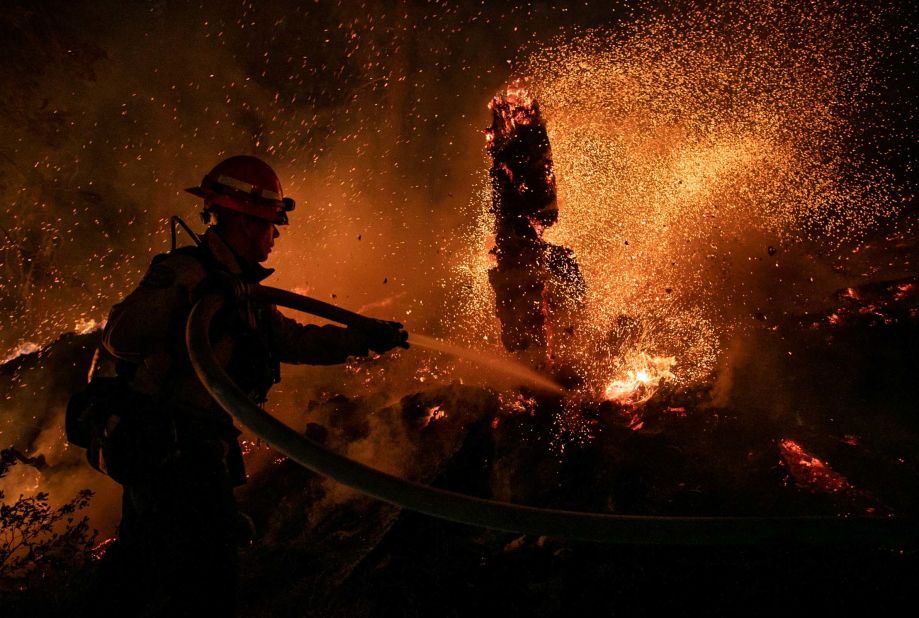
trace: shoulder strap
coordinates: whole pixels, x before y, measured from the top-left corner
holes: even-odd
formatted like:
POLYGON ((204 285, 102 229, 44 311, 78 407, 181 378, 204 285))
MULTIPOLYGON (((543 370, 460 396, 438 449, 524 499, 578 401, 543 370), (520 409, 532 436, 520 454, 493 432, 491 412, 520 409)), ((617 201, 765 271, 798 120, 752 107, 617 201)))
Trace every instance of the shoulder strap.
POLYGON ((220 270, 224 270, 223 266, 204 245, 188 245, 171 250, 168 254, 161 254, 155 257, 154 260, 158 258, 163 259, 168 256, 175 255, 181 255, 194 258, 202 264, 209 275, 215 271, 220 270))

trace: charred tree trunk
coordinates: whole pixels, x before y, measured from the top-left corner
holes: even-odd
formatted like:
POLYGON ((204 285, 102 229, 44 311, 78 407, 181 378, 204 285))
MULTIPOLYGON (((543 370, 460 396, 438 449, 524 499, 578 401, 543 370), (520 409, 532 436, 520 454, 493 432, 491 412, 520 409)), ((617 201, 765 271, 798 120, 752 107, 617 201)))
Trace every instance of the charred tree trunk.
POLYGON ((572 250, 549 243, 542 238, 543 231, 555 223, 558 216, 555 182, 550 144, 537 102, 522 89, 509 89, 505 96, 496 96, 489 105, 493 115, 491 126, 486 131, 487 147, 493 161, 490 172, 493 194, 491 211, 495 216, 495 245, 491 252, 496 258, 496 266, 489 270, 489 281, 496 294, 496 311, 502 327, 502 342, 508 351, 522 354, 536 364, 551 363, 553 334, 565 330, 571 332, 574 324, 574 313, 582 306, 584 282, 572 250))

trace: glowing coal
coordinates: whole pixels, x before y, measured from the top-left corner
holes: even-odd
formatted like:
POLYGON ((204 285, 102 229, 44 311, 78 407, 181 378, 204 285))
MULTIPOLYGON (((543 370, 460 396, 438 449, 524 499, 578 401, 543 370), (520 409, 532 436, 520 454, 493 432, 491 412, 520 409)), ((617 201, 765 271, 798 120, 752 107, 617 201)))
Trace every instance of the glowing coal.
POLYGON ((805 450, 797 441, 789 439, 781 439, 778 445, 782 460, 786 466, 791 476, 799 487, 809 491, 834 493, 854 490, 844 475, 835 472, 827 463, 805 450))

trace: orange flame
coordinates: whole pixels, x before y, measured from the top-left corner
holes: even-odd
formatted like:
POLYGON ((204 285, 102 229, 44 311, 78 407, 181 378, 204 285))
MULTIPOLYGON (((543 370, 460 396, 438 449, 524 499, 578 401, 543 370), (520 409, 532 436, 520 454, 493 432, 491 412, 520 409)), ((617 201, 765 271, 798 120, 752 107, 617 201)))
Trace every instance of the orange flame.
POLYGON ((74 328, 74 332, 79 335, 85 335, 104 327, 106 320, 98 321, 92 318, 81 317, 75 324, 74 328))
POLYGON ((647 402, 657 391, 664 382, 676 378, 670 370, 676 362, 675 357, 654 357, 642 352, 627 357, 625 366, 621 370, 618 376, 611 381, 605 388, 604 395, 606 399, 623 405, 636 406, 647 402))

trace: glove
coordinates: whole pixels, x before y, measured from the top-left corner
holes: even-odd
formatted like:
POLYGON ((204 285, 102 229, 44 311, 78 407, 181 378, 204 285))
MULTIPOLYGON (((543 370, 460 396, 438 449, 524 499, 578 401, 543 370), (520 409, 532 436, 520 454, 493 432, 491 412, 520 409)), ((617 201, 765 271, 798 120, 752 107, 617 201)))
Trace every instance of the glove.
POLYGON ((361 330, 363 331, 367 341, 367 347, 373 351, 382 354, 396 347, 408 349, 409 345, 407 341, 408 337, 408 333, 403 329, 403 325, 398 322, 370 319, 366 325, 362 325, 361 330))

